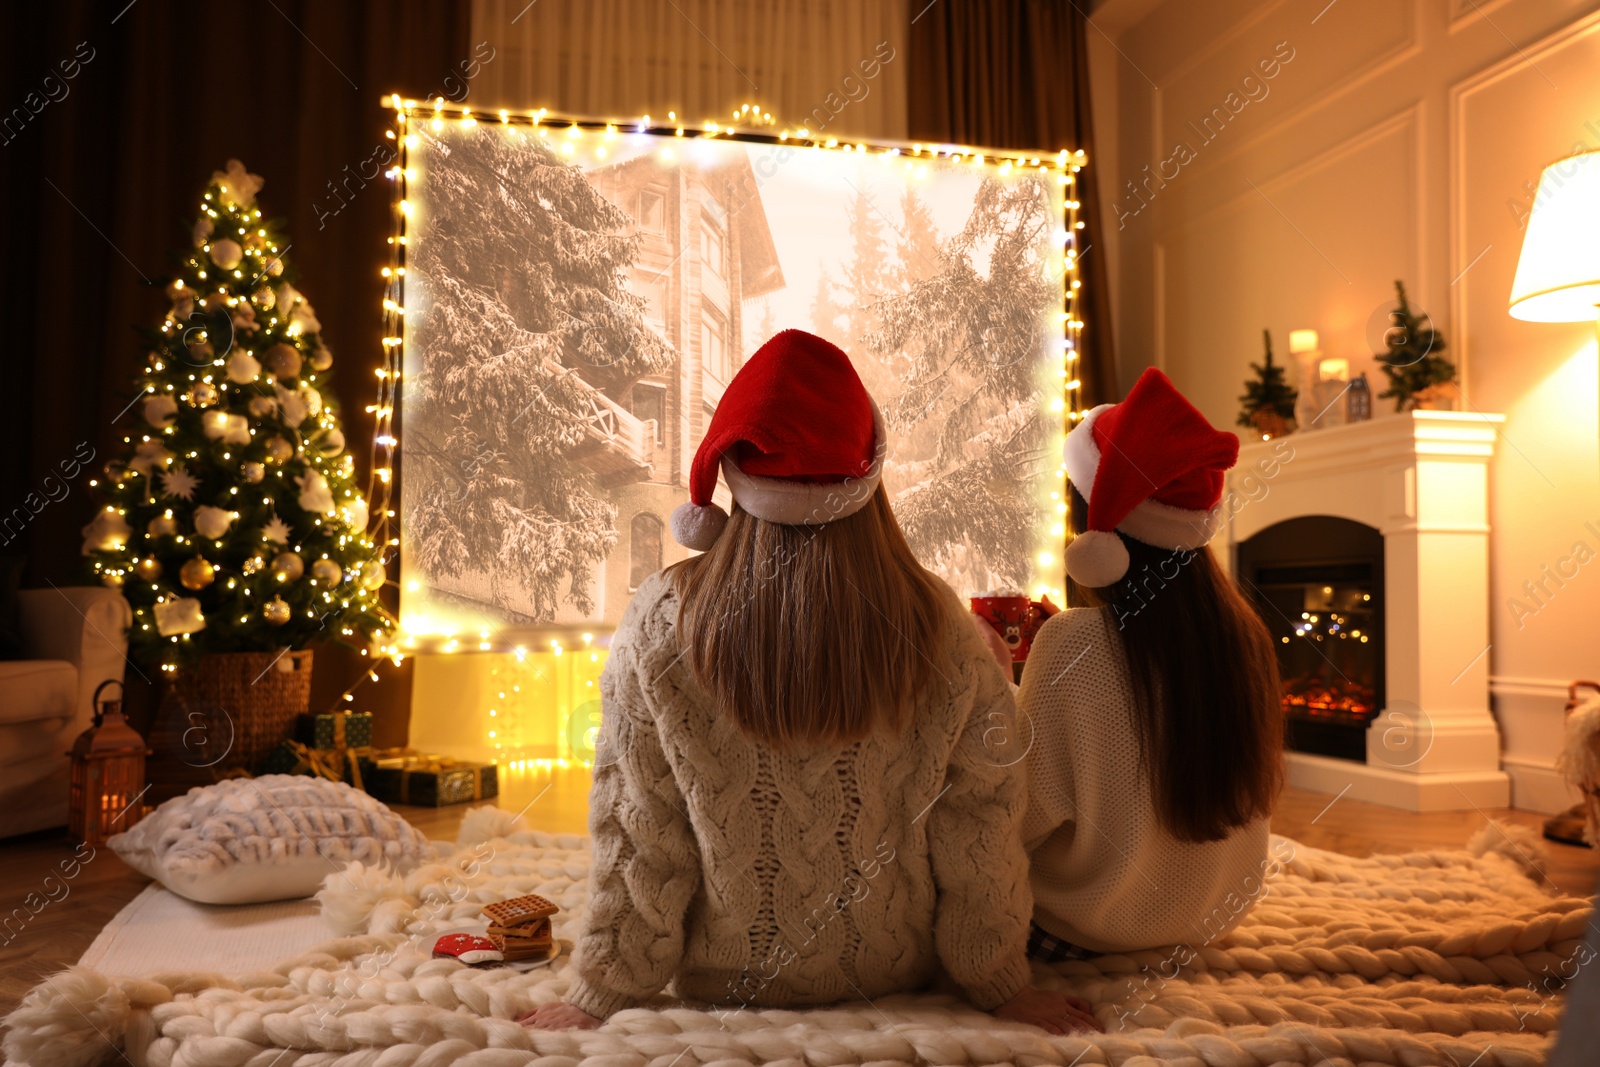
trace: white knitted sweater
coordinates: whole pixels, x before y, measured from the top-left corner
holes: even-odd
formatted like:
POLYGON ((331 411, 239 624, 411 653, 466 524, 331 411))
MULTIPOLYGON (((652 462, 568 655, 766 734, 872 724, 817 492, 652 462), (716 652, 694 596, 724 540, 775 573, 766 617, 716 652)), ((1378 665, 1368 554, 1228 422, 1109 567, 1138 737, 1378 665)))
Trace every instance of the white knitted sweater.
POLYGON ((1175 839, 1158 821, 1148 774, 1141 767, 1134 717, 1136 710, 1120 640, 1107 609, 1070 609, 1045 622, 1031 648, 1018 697, 1024 733, 1032 732, 1028 751, 1029 805, 1023 832, 1030 859, 1036 923, 1049 932, 1088 949, 1116 952, 1183 943, 1199 947, 1233 928, 1265 891, 1261 876, 1267 868, 1268 820, 1262 819, 1237 830, 1221 841, 1196 844, 1175 839))
POLYGON ((1024 798, 1020 775, 989 757, 985 734, 1014 717, 1013 691, 950 593, 948 653, 904 737, 866 739, 839 750, 780 753, 745 738, 695 683, 674 631, 679 602, 668 579, 656 574, 639 589, 619 625, 602 678, 604 713, 590 804, 594 856, 590 905, 577 941, 569 1002, 598 1018, 641 1004, 672 982, 679 997, 722 1004, 781 1007, 821 1004, 918 989, 945 972, 979 1008, 990 1009, 1013 997, 1029 982, 1025 946, 1031 903, 1019 830, 1024 798))

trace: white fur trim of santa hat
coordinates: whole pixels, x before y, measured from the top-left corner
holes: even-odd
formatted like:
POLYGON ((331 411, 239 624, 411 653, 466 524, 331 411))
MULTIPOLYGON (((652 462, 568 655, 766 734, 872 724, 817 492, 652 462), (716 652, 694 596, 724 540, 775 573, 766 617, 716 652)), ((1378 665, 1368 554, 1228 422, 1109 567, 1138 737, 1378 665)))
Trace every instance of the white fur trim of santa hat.
POLYGON ((741 469, 729 453, 721 457, 721 471, 734 499, 745 511, 765 521, 788 525, 822 525, 851 515, 865 507, 881 482, 883 461, 887 451, 886 424, 876 402, 872 402, 874 433, 873 455, 869 469, 863 475, 836 482, 813 482, 750 475, 741 469))
MULTIPOLYGON (((1146 544, 1174 550, 1194 550, 1207 544, 1221 527, 1222 505, 1206 510, 1182 509, 1148 498, 1137 505, 1117 527, 1118 531, 1146 544)), ((1064 556, 1068 572, 1080 585, 1102 589, 1124 577, 1129 563, 1126 548, 1115 535, 1096 530, 1077 535, 1064 556), (1114 550, 1106 539, 1118 542, 1114 550)), ((1101 413, 1114 405, 1104 404, 1090 410, 1065 439, 1064 462, 1070 482, 1088 502, 1102 456, 1093 436, 1093 425, 1101 413)))

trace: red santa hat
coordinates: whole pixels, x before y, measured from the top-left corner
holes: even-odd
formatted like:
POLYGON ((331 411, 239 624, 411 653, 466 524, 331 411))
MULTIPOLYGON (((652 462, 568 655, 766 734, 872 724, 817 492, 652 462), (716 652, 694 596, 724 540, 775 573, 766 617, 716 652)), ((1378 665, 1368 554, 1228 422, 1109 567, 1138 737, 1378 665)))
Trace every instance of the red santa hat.
POLYGON ((675 509, 670 520, 674 538, 688 549, 709 550, 727 521, 727 513, 712 502, 719 467, 736 504, 760 520, 791 525, 820 525, 853 514, 867 504, 879 484, 887 440, 883 418, 842 350, 821 338, 797 329, 777 333, 754 353, 727 386, 692 463, 689 478, 690 501, 675 509))
POLYGON ((1129 568, 1129 554, 1117 531, 1141 542, 1171 550, 1196 549, 1206 544, 1220 527, 1224 472, 1236 463, 1240 444, 1235 433, 1216 430, 1159 369, 1146 369, 1123 402, 1094 407, 1067 437, 1063 455, 1069 480, 1088 502, 1088 529, 1074 538, 1064 555, 1068 574, 1083 587, 1105 588, 1121 580, 1129 568))

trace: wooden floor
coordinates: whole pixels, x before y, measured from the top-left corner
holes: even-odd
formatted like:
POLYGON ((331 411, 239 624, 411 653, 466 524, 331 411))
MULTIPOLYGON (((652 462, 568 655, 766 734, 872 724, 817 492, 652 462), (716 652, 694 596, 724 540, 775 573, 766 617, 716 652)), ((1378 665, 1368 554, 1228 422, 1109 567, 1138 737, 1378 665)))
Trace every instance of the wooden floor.
MULTIPOLYGON (((0 927, 0 1015, 12 1010, 26 991, 46 975, 75 962, 107 922, 148 883, 144 877, 129 869, 108 849, 78 854, 58 831, 0 842, 0 924, 11 915, 9 924, 0 927), (82 857, 73 878, 63 877, 76 857, 82 857)), ((1486 821, 1541 829, 1543 815, 1504 809, 1416 814, 1354 800, 1292 790, 1285 791, 1273 820, 1273 830, 1312 846, 1359 856, 1441 847, 1461 847, 1486 821)), ((522 815, 528 826, 552 832, 586 833, 587 771, 573 769, 507 774, 497 806, 522 815)), ((1552 889, 1583 896, 1592 895, 1600 870, 1600 856, 1592 850, 1545 842, 1549 858, 1547 874, 1552 889)), ((452 840, 466 805, 435 809, 395 806, 397 811, 433 839, 452 840)))

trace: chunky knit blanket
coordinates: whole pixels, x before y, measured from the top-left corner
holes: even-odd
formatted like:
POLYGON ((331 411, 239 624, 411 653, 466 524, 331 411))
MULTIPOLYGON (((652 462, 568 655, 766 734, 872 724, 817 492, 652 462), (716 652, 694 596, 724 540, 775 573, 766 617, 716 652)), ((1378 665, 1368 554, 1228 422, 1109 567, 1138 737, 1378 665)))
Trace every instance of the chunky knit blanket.
POLYGON ((762 1063, 787 1067, 912 1064, 1172 1064, 1247 1067, 1276 1064, 1535 1065, 1543 1063, 1558 1019, 1560 982, 1573 974, 1590 918, 1589 902, 1542 892, 1527 861, 1538 846, 1487 827, 1468 849, 1356 859, 1274 839, 1283 869, 1266 882, 1245 921, 1216 940, 1035 968, 1035 982, 1090 999, 1108 1033, 1059 1036, 994 1019, 940 993, 885 997, 806 1012, 719 1009, 662 998, 658 1010, 624 1010, 596 1031, 538 1032, 513 1021, 532 1006, 561 998, 572 978, 564 958, 542 971, 478 970, 430 956, 436 933, 473 923, 484 902, 535 891, 560 905, 555 934, 570 941, 583 914, 590 859, 587 838, 523 831, 491 808, 469 812, 458 847, 404 876, 355 863, 329 878, 320 894, 326 917, 352 934, 260 973, 230 976, 157 974, 138 980, 108 978, 80 968, 47 978, 8 1019, 4 1050, 11 1062, 43 1067, 113 1063, 158 1067, 445 1067, 684 1067, 762 1063))

